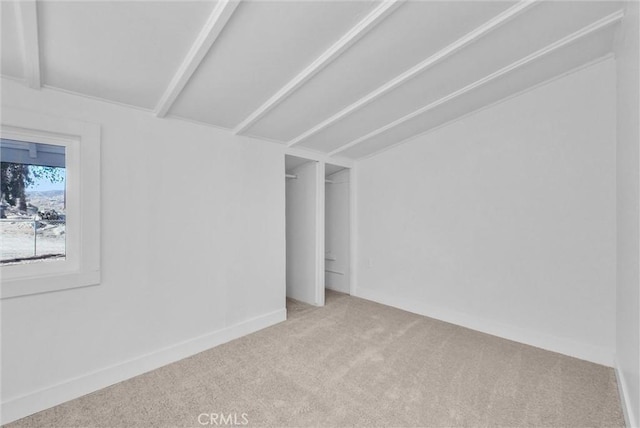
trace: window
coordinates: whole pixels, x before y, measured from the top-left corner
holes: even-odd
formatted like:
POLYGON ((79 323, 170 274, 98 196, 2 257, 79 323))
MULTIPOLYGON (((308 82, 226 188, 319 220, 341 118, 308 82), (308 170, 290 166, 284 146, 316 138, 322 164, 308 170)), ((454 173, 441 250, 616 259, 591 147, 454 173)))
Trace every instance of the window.
POLYGON ((0 139, 0 239, 2 243, 0 247, 0 265, 22 264, 65 260, 66 253, 65 244, 65 229, 66 191, 65 180, 65 146, 13 140, 0 139))
POLYGON ((0 131, 0 160, 2 164, 2 193, 0 202, 0 272, 2 279, 1 298, 7 298, 98 284, 100 280, 100 162, 100 129, 98 125, 58 118, 10 109, 3 109, 2 124, 0 131))

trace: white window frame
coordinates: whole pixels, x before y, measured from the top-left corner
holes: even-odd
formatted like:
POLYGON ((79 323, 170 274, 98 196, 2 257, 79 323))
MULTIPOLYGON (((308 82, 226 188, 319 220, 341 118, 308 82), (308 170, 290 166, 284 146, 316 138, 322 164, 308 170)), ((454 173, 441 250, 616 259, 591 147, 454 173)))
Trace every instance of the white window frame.
POLYGON ((65 247, 66 259, 46 262, 0 266, 0 275, 1 279, 0 298, 2 299, 95 285, 100 284, 100 125, 3 107, 0 122, 0 138, 65 146, 66 182, 67 202, 66 206, 65 247))

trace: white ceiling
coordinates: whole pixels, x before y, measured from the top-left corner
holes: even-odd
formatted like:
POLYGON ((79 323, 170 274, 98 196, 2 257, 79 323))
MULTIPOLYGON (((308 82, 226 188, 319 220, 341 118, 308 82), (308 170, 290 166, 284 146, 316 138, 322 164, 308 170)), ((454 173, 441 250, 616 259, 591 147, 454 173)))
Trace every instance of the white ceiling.
POLYGON ((492 103, 611 54, 616 27, 622 17, 620 2, 613 1, 322 1, 130 1, 38 1, 28 0, 21 2, 1 1, 2 40, 1 75, 26 81, 31 87, 47 86, 147 109, 149 113, 187 119, 225 128, 233 132, 312 151, 354 159, 369 156, 492 103))

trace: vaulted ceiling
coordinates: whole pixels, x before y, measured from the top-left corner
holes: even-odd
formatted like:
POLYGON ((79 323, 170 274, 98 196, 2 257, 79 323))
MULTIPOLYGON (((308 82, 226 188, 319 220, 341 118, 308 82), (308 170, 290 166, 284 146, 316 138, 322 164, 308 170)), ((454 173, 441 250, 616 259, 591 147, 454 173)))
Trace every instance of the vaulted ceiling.
POLYGON ((490 104, 589 63, 611 56, 616 27, 623 17, 619 1, 248 1, 27 1, 2 3, 2 76, 20 79, 33 88, 44 86, 142 108, 152 114, 206 123, 239 134, 333 155, 356 159, 371 155, 490 104))

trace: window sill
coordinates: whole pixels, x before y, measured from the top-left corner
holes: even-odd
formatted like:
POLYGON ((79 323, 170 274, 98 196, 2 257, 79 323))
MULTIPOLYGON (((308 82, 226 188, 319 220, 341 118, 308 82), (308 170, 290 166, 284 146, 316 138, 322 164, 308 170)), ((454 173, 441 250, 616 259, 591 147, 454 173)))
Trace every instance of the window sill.
POLYGON ((97 285, 100 283, 100 271, 90 271, 88 272, 80 272, 60 273, 52 275, 45 275, 36 277, 24 278, 20 278, 9 280, 3 280, 0 298, 5 299, 17 297, 58 291, 97 285))

